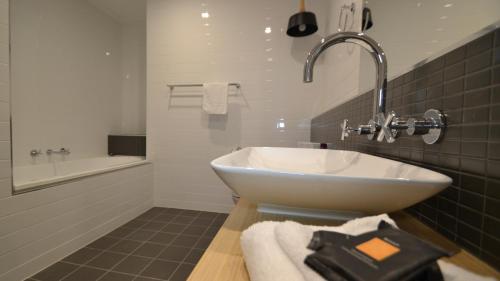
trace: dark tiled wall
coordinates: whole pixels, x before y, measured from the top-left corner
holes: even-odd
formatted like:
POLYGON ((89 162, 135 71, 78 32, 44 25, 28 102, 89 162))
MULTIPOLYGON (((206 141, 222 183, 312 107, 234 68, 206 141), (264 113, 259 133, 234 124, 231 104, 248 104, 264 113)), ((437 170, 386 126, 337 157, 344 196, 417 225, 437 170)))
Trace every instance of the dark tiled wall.
POLYGON ((146 136, 142 135, 133 136, 125 135, 108 135, 108 155, 112 156, 115 155, 141 156, 146 156, 146 136))
POLYGON ((500 29, 452 51, 389 82, 387 107, 401 116, 421 117, 426 110, 432 108, 443 110, 447 116, 449 125, 442 143, 426 146, 419 136, 409 137, 404 133, 394 144, 381 143, 367 140, 366 136, 351 135, 345 142, 340 141, 340 124, 343 119, 348 118, 351 125, 366 124, 371 117, 373 101, 373 91, 368 92, 317 117, 312 120, 311 141, 318 142, 333 142, 336 149, 354 150, 390 158, 428 168, 449 175, 453 180, 452 185, 440 194, 408 209, 411 214, 489 263, 500 269, 500 29))

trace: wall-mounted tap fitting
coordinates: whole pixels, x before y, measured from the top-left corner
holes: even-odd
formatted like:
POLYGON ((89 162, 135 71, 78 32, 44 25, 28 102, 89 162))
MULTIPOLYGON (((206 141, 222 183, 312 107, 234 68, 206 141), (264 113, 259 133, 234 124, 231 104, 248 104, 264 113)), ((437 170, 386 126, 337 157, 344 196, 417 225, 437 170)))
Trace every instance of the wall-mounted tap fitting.
POLYGON ((35 157, 39 156, 44 153, 40 150, 42 149, 32 149, 30 152, 30 156, 34 158, 35 157))
POLYGON ((387 70, 387 62, 384 51, 378 43, 364 33, 348 32, 340 32, 323 38, 309 53, 304 66, 304 75, 303 82, 308 83, 313 81, 313 71, 315 63, 320 54, 330 47, 340 43, 350 43, 359 45, 371 54, 376 65, 376 82, 374 90, 374 101, 373 118, 369 121, 367 125, 359 125, 357 129, 349 127, 347 118, 341 125, 342 131, 341 140, 344 140, 351 132, 355 132, 361 135, 367 135, 368 139, 372 140, 376 138, 379 143, 385 140, 389 143, 395 142, 401 131, 406 130, 409 135, 422 135, 423 140, 428 144, 432 144, 438 142, 443 136, 446 123, 443 112, 433 109, 428 110, 421 119, 398 117, 396 113, 392 111, 386 114, 385 109, 386 104, 387 70))
POLYGON ((46 152, 46 154, 49 156, 53 154, 68 155, 71 153, 69 149, 63 148, 58 149, 60 150, 56 150, 48 149, 46 152))

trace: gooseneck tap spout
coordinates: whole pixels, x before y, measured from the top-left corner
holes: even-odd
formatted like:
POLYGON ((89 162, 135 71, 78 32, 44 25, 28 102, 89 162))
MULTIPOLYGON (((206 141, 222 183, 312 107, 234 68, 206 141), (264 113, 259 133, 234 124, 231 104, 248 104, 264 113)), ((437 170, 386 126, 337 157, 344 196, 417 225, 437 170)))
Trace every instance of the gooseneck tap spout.
POLYGON ((320 54, 330 47, 340 43, 350 43, 359 45, 368 51, 372 56, 376 65, 376 84, 374 90, 375 93, 374 98, 375 101, 373 114, 375 118, 378 113, 386 114, 385 113, 387 78, 387 61, 383 50, 377 42, 363 33, 349 32, 340 32, 326 37, 309 52, 304 68, 304 76, 303 80, 305 83, 309 83, 313 81, 313 72, 315 63, 320 54))

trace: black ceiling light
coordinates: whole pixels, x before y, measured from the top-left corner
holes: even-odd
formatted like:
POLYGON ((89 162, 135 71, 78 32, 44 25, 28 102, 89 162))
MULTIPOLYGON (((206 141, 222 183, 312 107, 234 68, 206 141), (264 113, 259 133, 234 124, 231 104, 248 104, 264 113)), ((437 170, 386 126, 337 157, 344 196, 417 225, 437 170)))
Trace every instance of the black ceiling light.
POLYGON ((304 0, 300 0, 300 7, 299 12, 290 17, 287 31, 287 35, 294 37, 301 37, 309 35, 315 33, 318 29, 315 14, 311 12, 305 12, 305 5, 304 0))

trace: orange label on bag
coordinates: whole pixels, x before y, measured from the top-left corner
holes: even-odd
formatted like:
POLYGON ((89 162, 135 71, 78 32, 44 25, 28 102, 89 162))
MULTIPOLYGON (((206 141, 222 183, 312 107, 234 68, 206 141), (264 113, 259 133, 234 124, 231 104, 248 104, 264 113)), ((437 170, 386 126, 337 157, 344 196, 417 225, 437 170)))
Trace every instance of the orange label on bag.
POLYGON ((381 261, 399 252, 400 249, 390 244, 379 238, 376 237, 356 246, 356 250, 357 249, 372 258, 378 261, 381 261))

